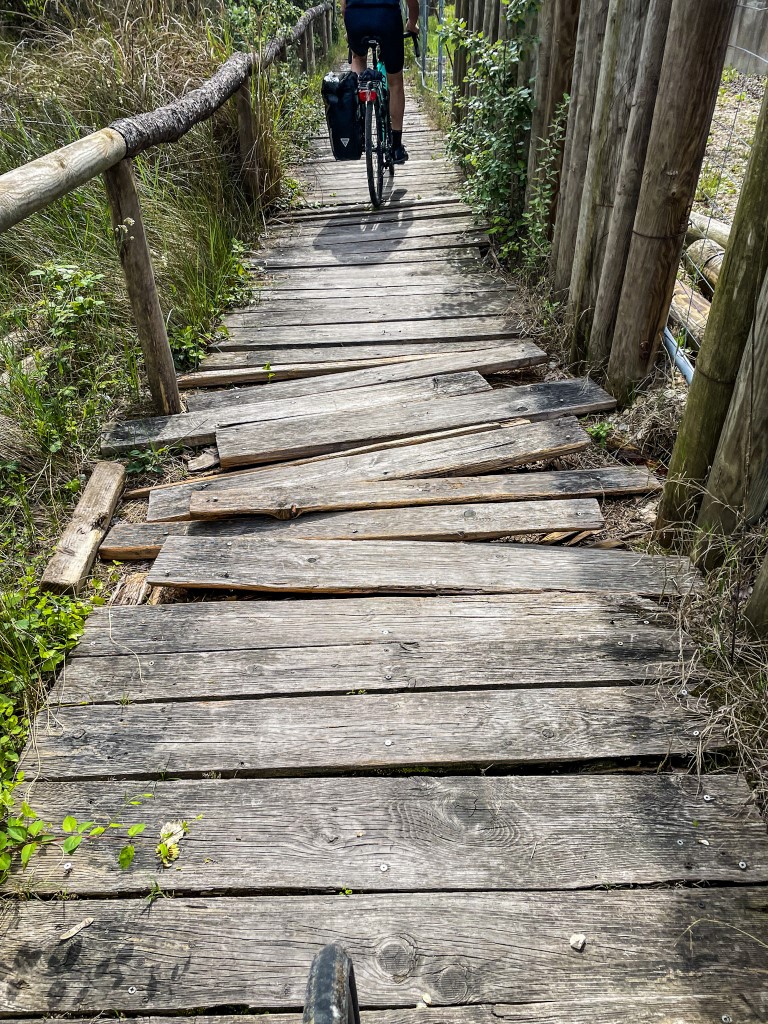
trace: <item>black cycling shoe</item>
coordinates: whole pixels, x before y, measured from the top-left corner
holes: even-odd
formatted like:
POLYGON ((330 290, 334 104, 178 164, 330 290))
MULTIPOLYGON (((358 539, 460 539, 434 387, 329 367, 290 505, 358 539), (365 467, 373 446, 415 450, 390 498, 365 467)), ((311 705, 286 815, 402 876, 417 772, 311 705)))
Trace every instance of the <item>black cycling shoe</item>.
POLYGON ((405 147, 401 145, 393 150, 392 155, 392 160, 395 165, 402 165, 409 159, 409 155, 405 147))

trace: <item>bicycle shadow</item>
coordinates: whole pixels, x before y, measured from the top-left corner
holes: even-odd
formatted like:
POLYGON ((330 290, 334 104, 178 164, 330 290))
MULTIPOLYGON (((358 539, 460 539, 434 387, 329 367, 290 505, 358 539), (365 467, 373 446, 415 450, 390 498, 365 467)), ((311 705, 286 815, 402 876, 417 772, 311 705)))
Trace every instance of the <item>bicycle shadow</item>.
MULTIPOLYGON (((400 206, 401 201, 410 191, 406 185, 396 185, 396 178, 391 178, 387 175, 384 182, 381 205, 378 210, 371 208, 361 210, 357 218, 346 220, 342 223, 330 217, 313 241, 312 248, 318 251, 331 252, 339 262, 352 264, 361 262, 361 253, 368 253, 370 247, 366 244, 362 250, 356 248, 355 242, 365 243, 386 242, 387 251, 397 251, 408 239, 405 232, 396 231, 396 237, 392 237, 393 229, 406 228, 414 219, 414 208, 410 206, 400 206), (376 214, 383 212, 390 214, 397 210, 397 217, 388 216, 386 220, 381 220, 376 214)), ((328 206, 329 215, 333 208, 328 206)))

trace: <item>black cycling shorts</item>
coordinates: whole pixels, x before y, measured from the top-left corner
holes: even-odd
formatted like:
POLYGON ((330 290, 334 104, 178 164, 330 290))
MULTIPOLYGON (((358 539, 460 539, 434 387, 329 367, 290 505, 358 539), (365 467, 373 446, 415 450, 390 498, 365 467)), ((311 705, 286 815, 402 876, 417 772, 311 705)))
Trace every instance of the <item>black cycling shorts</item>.
POLYGON ((373 38, 379 41, 382 59, 387 72, 391 74, 402 72, 404 65, 404 27, 400 7, 393 4, 379 5, 365 3, 346 7, 344 18, 346 27, 349 47, 356 56, 365 57, 367 53, 367 40, 373 38))

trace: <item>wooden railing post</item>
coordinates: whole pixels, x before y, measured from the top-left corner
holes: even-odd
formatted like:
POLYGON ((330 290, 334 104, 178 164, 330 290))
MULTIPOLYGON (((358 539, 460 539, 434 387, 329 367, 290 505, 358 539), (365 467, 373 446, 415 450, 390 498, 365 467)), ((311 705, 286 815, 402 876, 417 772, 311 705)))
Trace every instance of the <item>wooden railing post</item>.
POLYGON ((164 317, 160 305, 152 263, 143 224, 139 199, 135 184, 132 163, 129 159, 124 159, 104 172, 104 179, 111 210, 112 224, 145 363, 148 380, 156 412, 166 415, 182 412, 182 406, 173 359, 168 339, 164 317))
POLYGON ((327 59, 331 49, 330 42, 329 26, 328 23, 327 12, 324 12, 320 17, 321 43, 322 58, 327 59))
POLYGON ((251 93, 251 79, 249 78, 240 88, 235 96, 238 123, 239 145, 241 165, 244 183, 252 198, 256 199, 260 198, 260 186, 257 155, 257 145, 254 115, 251 93))
POLYGON ((309 74, 309 50, 307 32, 305 31, 300 38, 298 42, 298 50, 301 69, 305 74, 309 74))
POLYGON ((308 53, 309 73, 310 75, 314 74, 316 67, 315 42, 315 30, 314 23, 311 23, 308 27, 306 34, 308 43, 308 53))

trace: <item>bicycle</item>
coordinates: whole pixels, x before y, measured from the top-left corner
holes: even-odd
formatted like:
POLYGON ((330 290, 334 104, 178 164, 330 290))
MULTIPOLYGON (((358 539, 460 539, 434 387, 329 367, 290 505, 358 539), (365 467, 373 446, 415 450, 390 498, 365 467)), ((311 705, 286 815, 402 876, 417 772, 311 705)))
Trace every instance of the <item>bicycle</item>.
POLYGON ((360 1015, 353 966, 350 958, 342 946, 335 943, 325 946, 314 958, 311 965, 306 991, 303 1015, 303 1024, 360 1024, 360 1015))
MULTIPOLYGON (((377 208, 381 205, 383 189, 384 171, 388 169, 390 177, 394 177, 395 169, 392 150, 392 132, 389 108, 389 92, 386 70, 381 57, 379 40, 371 37, 367 39, 366 68, 359 77, 358 90, 358 99, 364 107, 364 143, 368 184, 372 204, 377 208)), ((417 33, 406 33, 403 37, 412 39, 416 56, 420 56, 417 33)))

